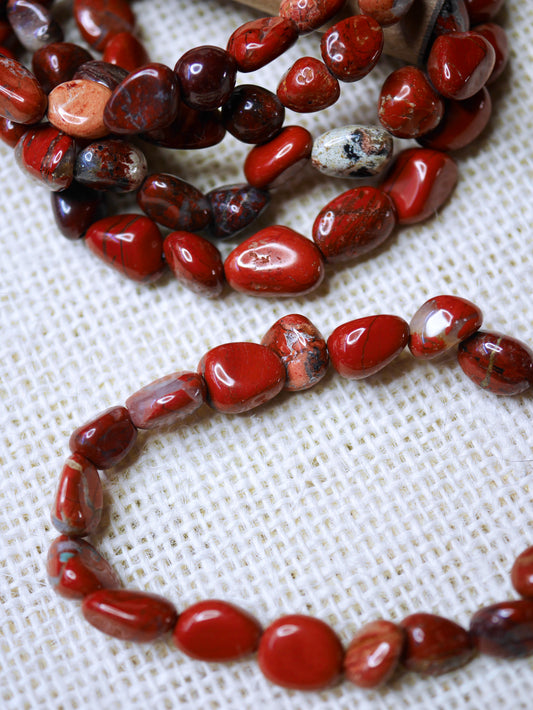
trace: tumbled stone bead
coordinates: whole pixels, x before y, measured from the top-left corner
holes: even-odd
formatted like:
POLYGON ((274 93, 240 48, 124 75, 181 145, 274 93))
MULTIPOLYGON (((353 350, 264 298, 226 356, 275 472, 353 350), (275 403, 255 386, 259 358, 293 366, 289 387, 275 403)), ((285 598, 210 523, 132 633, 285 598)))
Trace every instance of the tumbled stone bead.
POLYGON ((54 127, 47 124, 40 124, 28 130, 19 141, 15 150, 15 155, 18 165, 42 185, 53 191, 58 191, 66 188, 72 183, 75 157, 75 145, 74 140, 54 127))
POLYGON ((198 660, 213 662, 222 662, 236 660, 248 655, 256 650, 261 634, 261 626, 254 617, 239 607, 224 601, 216 600, 205 600, 192 605, 181 612, 172 636, 174 644, 187 655, 198 660))
POLYGON ((214 189, 207 193, 206 197, 210 204, 212 215, 210 230, 213 236, 219 239, 233 237, 259 217, 269 204, 270 196, 267 191, 242 183, 234 185, 223 186, 214 189))
POLYGON ((393 135, 400 138, 415 138, 424 134, 435 128, 441 120, 444 110, 443 100, 435 91, 424 73, 416 67, 406 66, 392 72, 387 78, 383 84, 378 102, 378 117, 383 126, 393 135))
POLYGON ((285 183, 302 170, 309 160, 313 144, 313 138, 307 129, 299 126, 286 126, 281 132, 267 143, 253 147, 247 156, 244 165, 244 173, 249 185, 260 188, 276 188, 285 183))
POLYGON ((44 91, 48 93, 58 85, 71 80, 79 67, 86 62, 91 61, 92 57, 87 50, 75 44, 67 42, 54 42, 40 49, 33 54, 32 61, 32 68, 44 91))
POLYGON ((516 658, 528 656, 533 652, 533 599, 522 599, 501 602, 482 608, 473 615, 470 625, 470 633, 479 652, 491 656, 503 658, 516 658))
POLYGON ((77 138, 92 139, 99 139, 110 132, 105 125, 103 119, 104 110, 107 102, 111 96, 111 90, 102 84, 86 80, 77 79, 60 84, 53 89, 49 95, 48 118, 51 124, 68 134, 77 138))
POLYGON ((349 190, 336 197, 323 207, 315 219, 312 230, 314 242, 319 248, 327 262, 335 263, 343 262, 360 256, 379 246, 389 237, 397 222, 393 200, 384 192, 374 187, 366 186, 349 190))
POLYGON ((270 91, 259 86, 243 84, 236 87, 231 96, 222 109, 222 120, 225 127, 232 135, 242 142, 254 144, 267 142, 277 135, 281 129, 285 115, 284 107, 277 96, 270 91))
POLYGON ((19 41, 27 50, 34 52, 53 42, 60 42, 63 38, 63 33, 59 24, 55 21, 47 8, 41 3, 30 0, 10 0, 7 6, 7 13, 8 19, 19 41))
POLYGON ((137 201, 142 210, 158 223, 175 230, 198 231, 207 226, 211 219, 211 211, 208 199, 194 186, 175 176, 164 173, 156 173, 147 177, 137 195, 137 201))
POLYGON ((17 123, 5 117, 0 117, 0 139, 13 149, 15 147, 20 139, 28 129, 28 126, 23 124, 17 123))
POLYGON ((507 65, 509 57, 509 44, 506 31, 498 24, 492 22, 488 22, 483 24, 477 25, 473 28, 474 32, 483 36, 492 46, 495 52, 495 63, 492 72, 487 81, 487 85, 492 84, 503 72, 507 65))
POLYGON ((207 403, 214 409, 227 413, 241 413, 254 408, 270 400, 282 390, 285 379, 285 370, 279 357, 269 348, 254 343, 242 342, 235 342, 218 346, 206 353, 199 362, 198 371, 205 379, 207 390, 207 403))
POLYGON ((116 134, 134 134, 152 130, 166 126, 173 122, 177 116, 179 104, 179 88, 177 78, 174 72, 165 65, 157 63, 150 63, 131 73, 115 88, 106 105, 103 115, 104 123, 109 131, 116 134))
POLYGON ((150 59, 147 51, 143 44, 130 32, 127 31, 114 34, 106 43, 103 55, 103 61, 116 65, 129 72, 131 72, 149 63, 150 59))
POLYGON ((147 141, 163 147, 174 149, 200 149, 212 146, 221 142, 225 135, 226 130, 222 123, 222 115, 220 110, 203 112, 192 109, 181 103, 177 118, 168 126, 141 134, 142 138, 147 141))
POLYGON ((481 327, 483 317, 480 309, 470 301, 459 297, 447 295, 442 295, 430 299, 423 304, 412 317, 410 324, 409 348, 414 357, 425 359, 434 358, 451 349, 458 343, 471 335, 481 327))
POLYGON ((277 95, 282 104, 287 108, 300 113, 308 113, 322 110, 334 104, 340 96, 340 87, 338 81, 328 70, 323 62, 313 57, 302 57, 293 64, 282 77, 277 88, 277 95))
POLYGON ((359 687, 368 688, 373 688, 383 685, 392 677, 399 663, 405 640, 405 632, 403 628, 389 621, 379 620, 368 623, 357 632, 347 649, 344 661, 344 672, 347 680, 359 687))
POLYGON ((280 358, 285 368, 286 376, 284 389, 288 391, 301 391, 311 388, 323 378, 327 371, 329 363, 329 356, 325 339, 313 323, 303 315, 292 314, 283 317, 274 323, 261 340, 261 344, 272 349, 280 358))
POLYGON ((193 413, 204 403, 206 391, 204 380, 196 373, 183 371, 171 374, 154 381, 138 390, 126 400, 125 404, 134 425, 139 429, 153 429, 159 427, 171 425, 193 413))
POLYGON ((409 148, 398 154, 387 176, 381 185, 381 190, 390 197, 395 206, 399 224, 412 224, 420 222, 434 215, 444 204, 451 194, 457 182, 458 170, 455 161, 445 153, 431 149, 409 148))
POLYGON ((112 36, 125 31, 132 32, 135 24, 135 17, 128 0, 74 0, 73 12, 75 21, 84 40, 98 51, 104 50, 106 43, 112 36))
POLYGON ((64 535, 75 536, 85 536, 94 532, 97 528, 101 517, 103 502, 103 494, 101 482, 97 470, 93 464, 78 453, 74 453, 65 463, 60 478, 51 515, 52 524, 64 535))
POLYGON ((104 193, 91 189, 74 181, 67 189, 52 193, 51 198, 52 211, 57 226, 62 235, 71 240, 75 240, 81 238, 92 224, 103 218, 105 213, 104 193))
POLYGON ((516 591, 522 596, 528 598, 533 598, 533 546, 527 548, 516 558, 511 570, 511 582, 516 591))
POLYGON ((268 680, 282 687, 303 690, 318 690, 334 685, 339 679, 342 671, 343 653, 341 642, 333 630, 321 620, 300 614, 294 614, 279 618, 264 631, 259 645, 258 662, 261 670, 268 680))
POLYGON ((436 676, 450 671, 465 665, 475 654, 474 644, 469 633, 462 627, 449 619, 428 613, 415 613, 405 618, 399 625, 406 631, 406 638, 401 660, 403 664, 408 670, 427 675, 436 676))
POLYGON ((39 122, 44 115, 47 105, 47 98, 36 77, 20 63, 16 60, 0 54, 0 75, 2 79, 0 83, 0 116, 21 124, 31 124, 39 122))
POLYGON ((239 72, 249 72, 254 71, 266 65, 282 54, 294 44, 298 37, 298 31, 295 23, 282 17, 265 17, 245 23, 233 32, 228 41, 226 50, 235 58, 239 72))
POLYGON ((163 597, 158 595, 134 590, 116 589, 102 589, 87 595, 82 602, 82 612, 85 619, 93 626, 104 633, 119 639, 138 642, 149 642, 159 638, 172 630, 176 623, 178 616, 175 606, 163 597))
POLYGON ((121 585, 116 573, 110 565, 93 546, 84 540, 60 535, 52 544, 49 550, 47 561, 47 574, 54 591, 66 598, 75 599, 80 599, 93 592, 103 588, 115 588, 121 585))
POLYGON ((327 340, 327 344, 332 364, 340 375, 349 379, 362 379, 374 374, 382 369, 398 356, 407 344, 409 335, 409 326, 402 318, 392 315, 374 315, 349 321, 335 328, 327 340))
POLYGON ((458 361, 465 374, 476 384, 486 390, 499 395, 511 395, 518 394, 526 390, 533 383, 533 351, 525 344, 514 338, 497 333, 479 331, 460 343, 458 351, 458 361))
POLYGON ((407 13, 413 4, 413 0, 358 0, 358 4, 360 12, 376 20, 381 26, 386 27, 393 25, 400 21, 407 13))
POLYGON ((77 181, 94 189, 105 190, 122 193, 135 191, 142 185, 147 173, 147 163, 144 153, 132 143, 120 140, 109 139, 89 144, 78 154, 75 165, 74 176, 77 181))
POLYGON ((269 297, 303 295, 317 288, 323 280, 325 273, 323 258, 318 248, 307 238, 287 227, 275 225, 263 229, 245 240, 231 252, 225 260, 224 267, 226 278, 230 286, 236 290, 249 295, 269 297))
POLYGON ((454 32, 461 32, 468 31, 470 27, 470 22, 464 0, 444 0, 435 22, 432 33, 429 39, 428 47, 431 47, 436 38, 443 34, 448 34, 454 32))
POLYGON ((235 86, 237 64, 233 56, 225 50, 215 46, 206 45, 191 49, 181 56, 174 67, 179 83, 181 99, 191 108, 202 111, 213 110, 222 106, 229 98, 235 86))
POLYGON ((481 23, 490 21, 498 14, 504 3, 504 0, 465 0, 467 10, 472 26, 481 23))
POLYGON ((73 76, 73 80, 81 80, 92 81, 96 83, 104 85, 112 91, 127 77, 128 72, 121 67, 105 61, 97 60, 92 60, 81 65, 73 76))
POLYGON ((225 281, 224 268, 221 255, 217 247, 203 237, 187 231, 174 231, 167 236, 164 242, 164 252, 167 263, 177 280, 184 286, 195 293, 208 298, 215 298, 221 295, 225 281))
POLYGON ((90 461, 99 469, 106 469, 115 465, 124 458, 134 445, 137 435, 137 430, 131 420, 128 410, 120 405, 105 410, 76 429, 72 434, 69 441, 69 446, 72 453, 79 453, 90 461))
POLYGON ((382 53, 384 38, 382 29, 374 19, 366 15, 356 15, 339 21, 325 32, 321 40, 321 51, 322 57, 328 69, 339 81, 352 82, 362 79, 375 67, 382 53))
POLYGON ((135 281, 144 282, 154 281, 162 275, 165 266, 163 258, 163 240, 158 227, 150 218, 134 213, 106 217, 93 223, 87 230, 85 237, 86 244, 91 251, 102 260, 120 273, 135 281))
POLYGON ((373 176, 382 172, 389 163, 392 156, 393 146, 392 138, 388 132, 378 127, 355 125, 349 125, 327 131, 319 136, 314 142, 311 159, 313 167, 327 175, 335 177, 348 177, 359 178, 373 176))
POLYGON ((319 28, 335 15, 341 8, 346 0, 281 0, 278 12, 280 16, 293 21, 297 26, 299 34, 303 34, 311 32, 319 28))

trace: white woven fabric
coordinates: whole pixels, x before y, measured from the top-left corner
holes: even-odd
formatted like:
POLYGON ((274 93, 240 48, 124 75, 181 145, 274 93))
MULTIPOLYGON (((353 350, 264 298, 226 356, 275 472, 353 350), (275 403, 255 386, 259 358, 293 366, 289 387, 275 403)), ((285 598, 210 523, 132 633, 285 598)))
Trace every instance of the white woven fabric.
MULTIPOLYGON (((60 599, 46 582, 46 551, 56 535, 48 516, 71 430, 98 411, 123 402, 136 388, 172 371, 194 368, 207 349, 231 340, 259 340, 271 324, 285 313, 303 312, 327 335, 341 322, 371 313, 394 313, 408 319, 429 296, 451 292, 471 299, 483 308, 486 326, 533 343, 532 311, 533 242, 531 28, 524 1, 511 0, 499 17, 509 32, 513 60, 504 77, 491 89, 495 109, 491 126, 476 144, 457 155, 461 178, 452 199, 431 221, 398 231, 386 245, 360 261, 328 270, 327 281, 315 294, 301 298, 262 300, 231 293, 214 302, 192 295, 169 276, 150 286, 133 284, 97 260, 82 243, 69 243, 58 234, 49 210, 49 195, 16 169, 11 149, 0 145, 1 223, 0 476, 0 706, 6 710, 61 709, 286 709, 391 708, 431 709, 531 708, 533 659, 508 662, 479 657, 462 670, 430 680, 402 672, 386 689, 369 693, 345 683, 322 693, 288 692, 265 681, 254 659, 226 665, 190 661, 166 640, 146 645, 119 642, 96 631, 83 620, 78 603, 60 599)), ((242 605, 266 625, 284 613, 309 613, 330 623, 346 644, 361 624, 379 617, 397 620, 418 610, 441 614, 467 626, 472 613, 484 605, 515 596, 508 574, 515 555, 533 542, 531 475, 532 396, 501 398, 480 391, 463 374, 452 355, 439 364, 415 362, 407 351, 383 372, 363 382, 348 382, 331 373, 315 389, 299 394, 285 394, 250 414, 223 416, 205 408, 177 428, 140 436, 138 446, 124 463, 104 475, 106 513, 99 533, 90 540, 114 565, 125 586, 164 594, 180 608, 204 598, 223 598, 242 605)), ((142 0, 132 3, 152 59, 172 65, 189 47, 208 43, 224 46, 233 28, 259 14, 227 0, 142 0)), ((228 137, 219 147, 199 152, 148 151, 151 160, 203 189, 240 181, 247 147, 228 137)), ((283 223, 309 236, 316 211, 354 183, 323 177, 309 169, 274 197, 263 223, 283 223)), ((343 86, 340 103, 321 114, 288 117, 317 134, 348 122, 376 122, 375 107, 380 85, 396 63, 388 58, 363 82, 343 86)), ((307 36, 271 66, 239 80, 275 87, 282 72, 299 56, 319 53, 317 36, 307 36)), ((70 21, 66 38, 79 41, 70 21)), ((69 3, 57 3, 67 17, 69 3)))

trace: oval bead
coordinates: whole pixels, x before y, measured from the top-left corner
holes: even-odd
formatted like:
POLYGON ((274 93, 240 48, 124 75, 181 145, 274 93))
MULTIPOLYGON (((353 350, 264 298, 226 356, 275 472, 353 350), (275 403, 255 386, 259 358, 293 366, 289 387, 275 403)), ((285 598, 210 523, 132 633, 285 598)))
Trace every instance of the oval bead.
POLYGON ((184 231, 175 231, 168 235, 164 242, 164 252, 168 265, 180 283, 195 293, 210 298, 216 298, 222 293, 225 281, 224 270, 221 254, 215 245, 199 235, 184 231))
POLYGON ((366 14, 356 15, 339 21, 325 32, 321 40, 321 52, 323 60, 331 74, 340 81, 347 82, 358 81, 368 74, 376 65, 381 55, 384 42, 383 32, 379 24, 366 14))
POLYGON ((226 278, 230 286, 240 292, 258 296, 284 296, 303 295, 318 287, 324 278, 324 261, 318 248, 308 239, 291 229, 283 226, 276 225, 266 228, 245 240, 230 253, 226 259, 224 266, 226 278))
POLYGON ((19 166, 42 185, 53 191, 65 190, 71 183, 73 178, 75 155, 75 147, 74 140, 54 127, 47 124, 41 124, 29 129, 19 141, 15 150, 15 157, 19 166))
POLYGON ((191 49, 181 56, 174 67, 174 71, 178 78, 181 98, 191 108, 203 111, 213 110, 223 105, 229 98, 235 86, 237 64, 233 56, 225 50, 216 46, 206 45, 191 49))
POLYGON ((516 559, 511 570, 511 581, 514 588, 521 596, 528 598, 533 598, 533 546, 523 551, 516 559))
POLYGON ((258 188, 276 188, 288 181, 305 166, 311 155, 313 143, 313 138, 308 130, 299 126, 286 126, 281 132, 267 143, 253 147, 247 156, 244 165, 244 174, 249 184, 258 188))
POLYGON ((339 326, 332 332, 327 341, 328 348, 332 364, 340 375, 349 379, 362 379, 372 375, 379 371, 397 357, 407 344, 409 335, 409 326, 402 318, 392 315, 374 315, 353 320, 339 326))
POLYGON ((74 0, 73 12, 75 21, 84 40, 98 51, 104 50, 106 43, 112 36, 125 31, 132 32, 135 24, 135 18, 128 0, 74 0))
POLYGON ((355 125, 349 125, 327 131, 319 136, 314 142, 311 159, 313 167, 327 175, 335 177, 348 177, 359 178, 373 176, 382 172, 389 163, 392 156, 393 146, 392 138, 388 132, 378 127, 355 125))
POLYGON ((211 220, 211 211, 209 201, 197 188, 181 179, 172 175, 164 173, 156 173, 147 177, 137 195, 137 202, 143 211, 158 223, 175 230, 198 231, 207 226, 211 220))
POLYGON ((51 204, 54 217, 57 226, 62 235, 71 240, 79 239, 84 235, 91 225, 104 217, 105 212, 104 193, 93 190, 74 181, 68 188, 59 192, 53 192, 51 196, 51 204))
POLYGON ((249 72, 254 71, 266 65, 282 54, 294 44, 298 37, 298 31, 296 26, 293 22, 282 17, 265 17, 245 23, 232 33, 228 41, 227 51, 235 58, 239 72, 249 72))
POLYGON ((70 81, 79 67, 86 62, 91 61, 92 57, 87 50, 75 44, 67 42, 54 42, 40 49, 33 54, 32 61, 32 68, 44 91, 48 93, 59 84, 70 81))
POLYGON ((279 357, 270 349, 254 343, 237 342, 221 345, 207 352, 200 361, 197 371, 204 377, 207 388, 207 402, 213 408, 226 413, 241 413, 256 407, 268 401, 278 394, 283 387, 285 379, 285 370, 279 357))
POLYGON ((470 625, 470 633, 479 652, 491 656, 503 658, 517 658, 527 656, 533 653, 533 599, 521 599, 501 602, 482 608, 473 615, 470 625))
POLYGON ((283 687, 302 690, 319 690, 330 686, 337 682, 342 671, 343 651, 340 641, 332 629, 319 619, 297 614, 282 617, 271 624, 264 632, 259 645, 258 662, 261 670, 268 680, 283 687))
POLYGON ((341 8, 346 0, 281 0, 278 13, 280 16, 293 21, 297 27, 298 33, 303 34, 311 32, 319 28, 336 14, 341 8))
POLYGON ((147 162, 144 153, 133 144, 122 140, 109 139, 104 141, 91 143, 80 152, 76 160, 74 173, 75 179, 79 182, 95 189, 105 190, 122 193, 132 192, 138 189, 144 181, 147 171, 147 162))
POLYGON ((103 137, 109 132, 103 121, 104 110, 107 102, 111 96, 111 90, 102 84, 87 80, 77 79, 60 84, 53 89, 49 95, 48 119, 50 123, 62 131, 77 138, 96 139, 103 137))
POLYGON ((47 105, 47 98, 36 77, 20 63, 16 60, 0 54, 0 75, 3 79, 0 83, 0 116, 20 124, 31 124, 39 122, 44 115, 47 105))
POLYGON ((360 12, 373 18, 383 27, 387 27, 395 24, 401 20, 407 13, 413 4, 413 0, 358 0, 358 4, 360 12))
POLYGON ((340 87, 338 81, 328 70, 323 62, 313 57, 302 57, 293 64, 282 77, 277 88, 277 95, 283 106, 299 113, 306 113, 320 111, 334 104, 340 96, 340 87))
POLYGON ((133 446, 137 436, 137 431, 131 420, 128 410, 121 406, 115 406, 103 411, 76 429, 72 434, 69 441, 70 452, 80 454, 90 461, 99 469, 106 469, 115 465, 126 456, 133 446))
POLYGON ((134 590, 103 589, 92 593, 84 598, 82 605, 82 612, 85 619, 93 626, 104 633, 119 639, 138 642, 148 642, 159 638, 172 630, 176 623, 178 616, 175 606, 164 598, 158 595, 134 590))
POLYGON ((76 80, 92 81, 105 86, 112 91, 127 77, 128 72, 121 67, 105 61, 97 60, 92 60, 81 65, 71 79, 76 80))
POLYGON ((132 72, 149 63, 150 59, 147 51, 143 44, 130 32, 126 31, 113 35, 106 43, 103 55, 103 61, 120 67, 128 72, 132 72))
POLYGON ((240 184, 223 186, 210 191, 206 196, 210 204, 212 215, 210 230, 213 236, 219 239, 223 239, 235 236, 259 217, 269 204, 270 196, 268 192, 252 186, 242 183, 240 184))
POLYGON ((277 95, 259 86, 245 84, 236 87, 230 98, 222 108, 222 121, 226 129, 241 142, 254 144, 267 142, 280 132, 286 114, 284 108, 277 95))
POLYGON ((256 650, 261 634, 261 627, 255 618, 235 605, 220 600, 207 600, 196 603, 181 612, 173 633, 173 642, 183 652, 193 658, 204 661, 217 662, 236 660, 251 653, 256 650))
POLYGON ((319 248, 327 262, 334 263, 344 262, 362 255, 379 246, 390 236, 397 222, 396 212, 392 199, 383 191, 373 187, 367 186, 349 190, 336 197, 323 207, 314 221, 312 232, 314 242, 319 248))
POLYGON ((95 466, 89 461, 79 454, 75 453, 65 462, 59 481, 51 516, 52 523, 62 534, 72 536, 87 536, 96 530, 100 521, 103 503, 103 492, 101 482, 95 466))
POLYGON ((34 52, 53 42, 60 42, 63 38, 63 33, 60 26, 53 18, 50 12, 42 3, 29 0, 10 0, 7 5, 7 16, 15 34, 22 45, 30 52, 34 52))
POLYGON ((365 688, 373 688, 383 685, 392 677, 399 663, 405 640, 405 630, 390 621, 378 620, 368 623, 357 632, 347 649, 344 661, 344 670, 346 679, 357 686, 365 688))

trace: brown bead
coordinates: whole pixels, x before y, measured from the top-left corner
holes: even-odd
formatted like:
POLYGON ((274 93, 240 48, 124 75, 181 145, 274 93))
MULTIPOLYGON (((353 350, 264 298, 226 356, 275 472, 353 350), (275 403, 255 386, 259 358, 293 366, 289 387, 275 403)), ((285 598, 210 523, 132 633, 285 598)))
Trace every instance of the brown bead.
POLYGON ((45 113, 47 104, 47 98, 36 77, 18 61, 0 54, 0 116, 21 124, 31 124, 39 122, 45 113))
POLYGON ((211 211, 208 199, 194 186, 175 176, 164 173, 156 173, 147 177, 137 195, 137 201, 142 210, 155 221, 174 230, 198 231, 206 227, 211 219, 211 211))
POLYGON ((284 122, 285 110, 278 97, 267 89, 253 85, 240 85, 233 92, 230 98, 222 109, 222 120, 226 129, 239 140, 245 143, 255 144, 267 142, 279 133, 284 122))
POLYGON ((523 551, 516 559, 511 570, 511 581, 514 588, 521 596, 533 599, 533 545, 523 551))
POLYGON ((71 80, 79 66, 93 59, 88 51, 78 45, 66 42, 57 42, 49 44, 35 52, 32 58, 32 68, 43 89, 47 93, 60 84, 71 80))
POLYGON ((346 679, 359 687, 372 688, 382 685, 390 679, 398 665, 405 641, 405 631, 399 626, 389 621, 379 620, 367 624, 356 634, 347 649, 344 661, 344 668, 346 679))
POLYGON ((113 466, 121 460, 130 450, 134 444, 137 436, 137 430, 131 421, 128 410, 124 407, 116 406, 102 412, 75 430, 70 437, 69 444, 70 450, 74 453, 79 453, 100 469, 105 469, 113 466))
POLYGON ((502 602, 485 607, 481 609, 473 615, 470 626, 470 631, 472 638, 480 653, 496 657, 509 658, 515 658, 527 656, 533 653, 533 599, 522 599, 502 602))

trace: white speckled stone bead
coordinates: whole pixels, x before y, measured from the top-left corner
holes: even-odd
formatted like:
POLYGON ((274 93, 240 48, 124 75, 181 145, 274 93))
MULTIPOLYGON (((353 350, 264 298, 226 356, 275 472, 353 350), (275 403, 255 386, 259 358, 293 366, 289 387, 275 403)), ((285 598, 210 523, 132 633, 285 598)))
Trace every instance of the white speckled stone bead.
POLYGON ((325 132, 315 140, 311 158, 313 166, 321 172, 329 176, 362 178, 379 174, 388 164, 392 156, 393 144, 391 135, 385 130, 379 127, 356 125, 349 125, 325 132))

